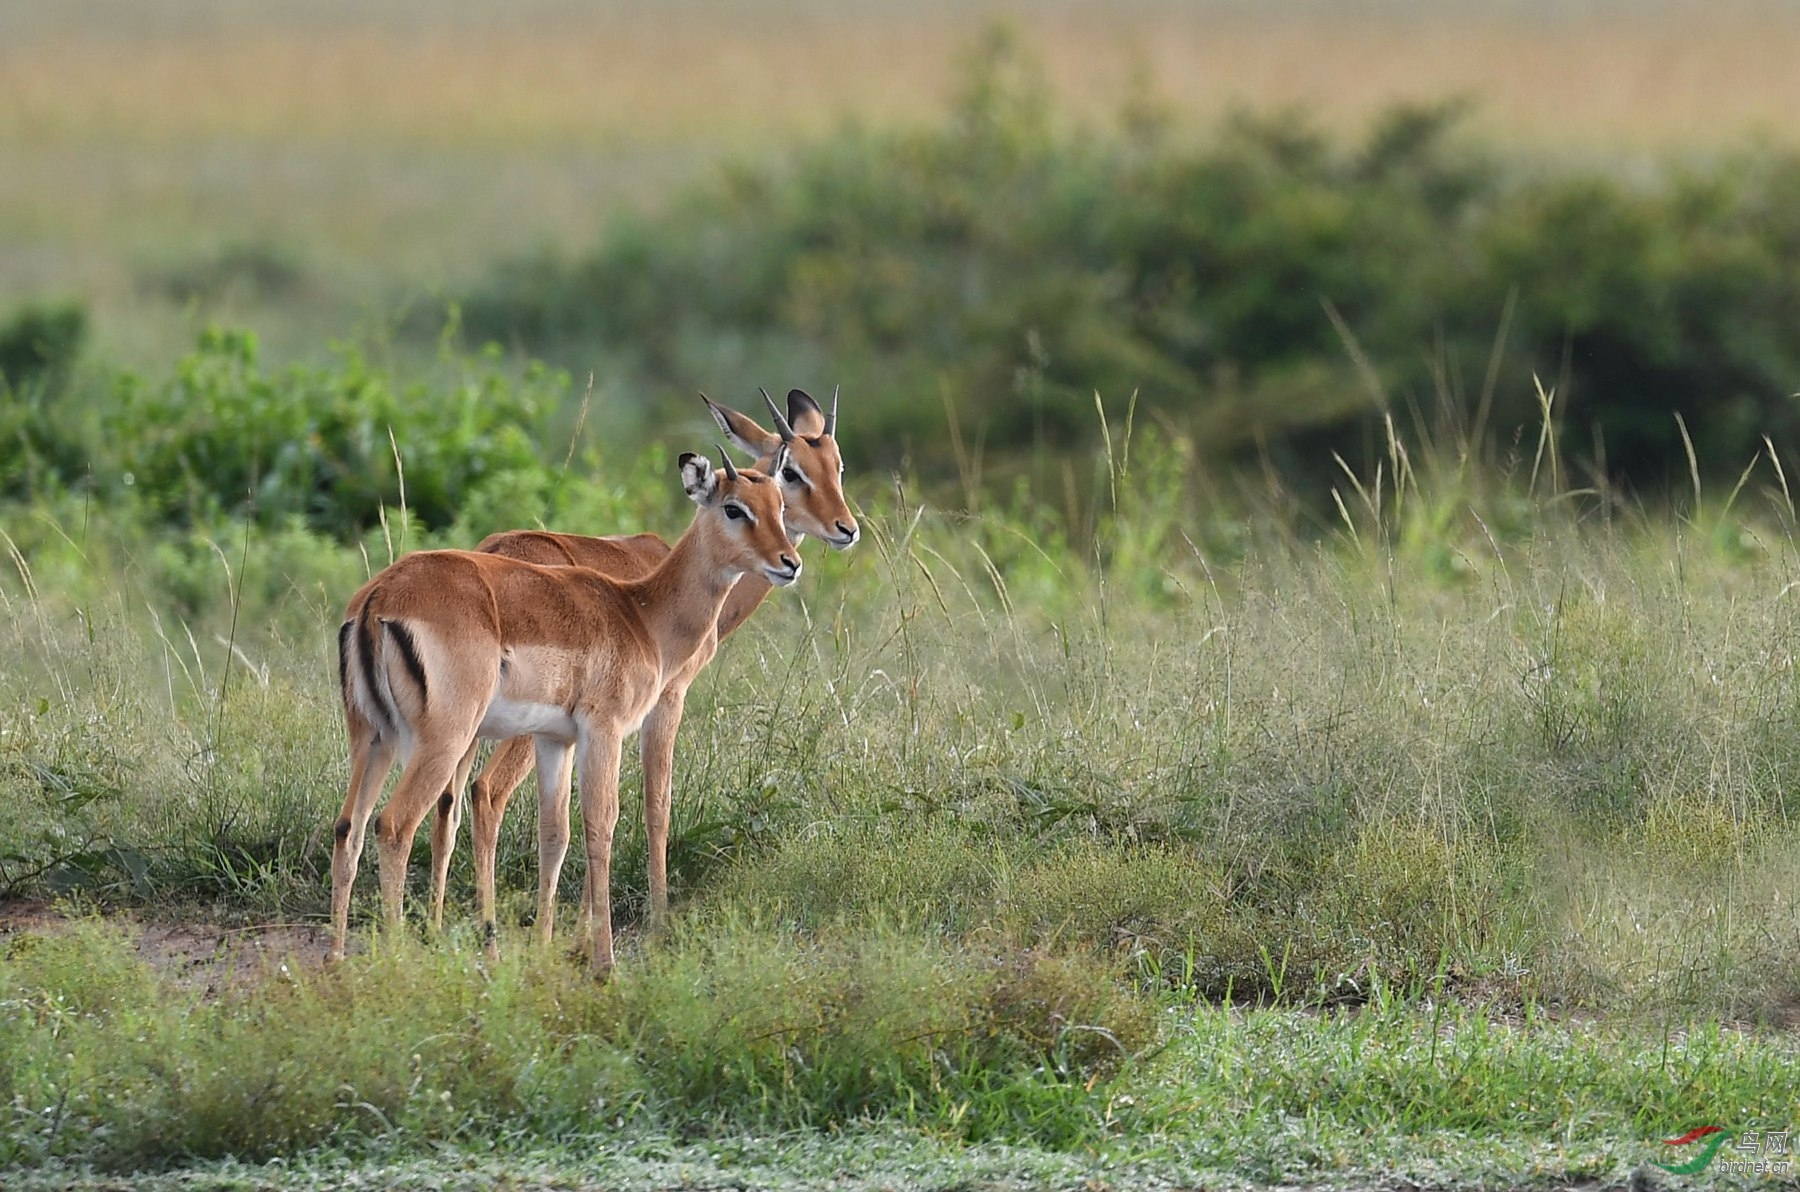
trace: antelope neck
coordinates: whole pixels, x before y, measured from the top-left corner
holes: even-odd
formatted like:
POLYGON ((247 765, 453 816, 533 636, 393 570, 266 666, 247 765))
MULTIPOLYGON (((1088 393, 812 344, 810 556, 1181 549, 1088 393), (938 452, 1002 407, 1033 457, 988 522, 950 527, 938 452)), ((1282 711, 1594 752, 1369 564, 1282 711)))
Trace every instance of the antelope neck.
MULTIPOLYGON (((732 619, 733 627, 749 616, 774 589, 774 585, 764 576, 758 573, 745 572, 738 578, 729 593, 729 604, 733 614, 732 619)), ((779 478, 772 467, 775 458, 774 454, 766 454, 758 457, 752 466, 779 483, 779 478)), ((791 546, 797 549, 805 534, 795 533, 789 526, 787 533, 791 546)))
POLYGON ((666 667, 678 664, 693 654, 712 632, 728 593, 741 572, 720 563, 700 530, 697 517, 658 566, 643 578, 621 584, 641 613, 666 667))

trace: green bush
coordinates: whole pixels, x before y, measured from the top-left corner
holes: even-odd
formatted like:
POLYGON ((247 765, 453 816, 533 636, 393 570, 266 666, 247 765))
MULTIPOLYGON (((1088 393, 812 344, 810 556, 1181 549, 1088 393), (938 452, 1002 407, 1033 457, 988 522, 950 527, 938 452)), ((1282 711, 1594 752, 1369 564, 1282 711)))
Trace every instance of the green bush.
POLYGON ((845 440, 855 462, 912 460, 934 474, 948 473, 946 405, 969 440, 999 454, 1091 442, 1093 393, 1129 394, 1193 432, 1209 454, 1262 452, 1292 477, 1316 476, 1329 448, 1372 463, 1382 415, 1447 408, 1453 433, 1466 443, 1505 444, 1540 421, 1531 377, 1556 390, 1566 449, 1588 456, 1600 437, 1610 469, 1641 484, 1685 477, 1674 413, 1686 418, 1703 470, 1735 475, 1769 435, 1794 443, 1800 344, 1790 332, 1800 309, 1800 215, 1792 201, 1800 156, 1764 148, 1702 173, 1672 168, 1631 183, 1585 169, 1541 170, 1503 163, 1457 134, 1462 104, 1408 105, 1387 112, 1358 143, 1336 144, 1299 115, 1235 116, 1205 137, 1127 120, 1122 132, 1060 131, 1046 86, 1014 38, 995 35, 982 45, 951 115, 937 128, 899 132, 848 131, 802 150, 790 163, 737 167, 658 216, 632 216, 576 260, 545 255, 499 267, 465 304, 472 332, 549 354, 603 351, 650 388, 759 372, 852 393, 858 434, 845 440))
POLYGON ((50 389, 58 388, 67 378, 81 352, 87 333, 86 308, 76 302, 28 304, 14 313, 0 328, 0 391, 9 391, 15 396, 35 385, 50 389))
POLYGON ((353 347, 340 347, 332 363, 269 368, 260 359, 256 338, 248 331, 209 329, 166 377, 153 380, 128 373, 96 375, 69 392, 52 408, 42 385, 0 396, 0 461, 16 496, 89 486, 114 504, 128 500, 149 518, 205 532, 248 516, 265 528, 305 528, 342 539, 355 537, 385 521, 398 537, 403 509, 417 528, 446 529, 467 509, 498 527, 530 524, 563 495, 558 465, 570 453, 549 443, 569 398, 567 375, 538 365, 510 371, 495 348, 475 355, 446 350, 437 367, 403 374, 373 363, 353 347))
POLYGON ((492 356, 455 362, 448 385, 405 384, 347 349, 333 367, 292 366, 278 374, 262 368, 252 334, 209 330, 171 378, 157 385, 122 377, 105 424, 117 484, 128 485, 172 520, 190 524, 249 506, 266 525, 297 518, 315 529, 348 536, 376 524, 385 506, 396 519, 402 504, 428 528, 450 524, 462 500, 487 483, 510 483, 509 473, 544 474, 538 445, 567 388, 566 376, 537 369, 515 382, 501 374, 492 356))
MULTIPOLYGON (((1710 473, 1734 473, 1753 457, 1764 433, 1791 448, 1800 425, 1793 399, 1800 360, 1790 328, 1800 316, 1800 272, 1792 252, 1800 243, 1800 217, 1787 197, 1800 182, 1800 156, 1772 153, 1729 160, 1707 173, 1675 171, 1651 185, 1633 186, 1604 177, 1559 177, 1516 189, 1474 231, 1482 273, 1467 293, 1488 311, 1497 310, 1509 291, 1517 296, 1516 326, 1501 364, 1499 392, 1528 396, 1530 370, 1559 390, 1570 448, 1588 454, 1598 434, 1619 472, 1652 486, 1687 480, 1677 414, 1684 418, 1702 466, 1710 473)), ((1481 312, 1452 292, 1445 305, 1468 332, 1481 312)), ((1529 411, 1514 406, 1512 420, 1529 421, 1529 411)))
POLYGON ((259 241, 228 243, 176 262, 140 269, 139 284, 176 302, 218 303, 226 299, 266 300, 288 298, 303 288, 307 280, 306 271, 295 252, 284 245, 259 241))
POLYGON ((25 305, 0 326, 0 496, 24 497, 84 473, 87 462, 79 412, 70 409, 67 391, 87 335, 87 314, 82 304, 70 303, 25 305))

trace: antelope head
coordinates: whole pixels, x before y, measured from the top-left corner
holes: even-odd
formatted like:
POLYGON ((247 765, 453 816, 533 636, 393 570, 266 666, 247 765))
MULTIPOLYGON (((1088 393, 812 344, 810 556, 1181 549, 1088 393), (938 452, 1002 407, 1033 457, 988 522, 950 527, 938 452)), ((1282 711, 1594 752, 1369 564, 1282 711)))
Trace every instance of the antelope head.
POLYGON ((785 501, 787 526, 792 533, 820 538, 834 549, 848 549, 858 541, 861 530, 842 493, 843 463, 835 438, 838 394, 835 388, 828 413, 803 389, 790 390, 785 415, 765 390, 762 394, 775 429, 766 430, 748 415, 716 404, 702 394, 702 399, 729 442, 757 458, 757 467, 777 481, 785 501))
MULTIPOLYGON (((760 575, 779 588, 793 583, 801 572, 801 563, 785 528, 782 488, 760 470, 735 468, 721 446, 722 467, 716 473, 709 458, 693 453, 681 453, 678 464, 686 494, 704 511, 701 525, 719 556, 742 572, 760 575)), ((786 449, 778 446, 770 464, 778 469, 785 463, 786 449)))

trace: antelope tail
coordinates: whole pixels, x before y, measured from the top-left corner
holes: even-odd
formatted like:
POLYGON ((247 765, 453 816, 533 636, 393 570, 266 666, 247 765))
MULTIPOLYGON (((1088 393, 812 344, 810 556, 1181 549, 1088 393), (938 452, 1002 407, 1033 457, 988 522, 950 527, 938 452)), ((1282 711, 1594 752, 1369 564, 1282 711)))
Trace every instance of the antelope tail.
POLYGON ((389 678, 386 646, 391 643, 399 661, 418 690, 422 709, 427 698, 427 684, 421 655, 412 631, 401 621, 373 616, 366 605, 352 618, 343 623, 339 632, 339 676, 345 706, 357 709, 381 735, 395 735, 404 721, 389 678))

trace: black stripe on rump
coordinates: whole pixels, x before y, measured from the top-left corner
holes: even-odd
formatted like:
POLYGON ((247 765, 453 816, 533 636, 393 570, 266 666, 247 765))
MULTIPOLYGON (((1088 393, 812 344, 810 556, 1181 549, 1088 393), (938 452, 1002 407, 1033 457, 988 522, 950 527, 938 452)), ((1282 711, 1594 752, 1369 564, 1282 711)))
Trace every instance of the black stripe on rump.
POLYGON ((340 691, 347 707, 354 699, 349 678, 349 651, 351 647, 351 636, 353 632, 353 622, 345 621, 340 628, 338 636, 338 671, 340 683, 340 691))
POLYGON ((403 664, 419 691, 421 713, 428 707, 428 700, 426 676, 416 642, 410 629, 401 621, 384 619, 382 623, 388 631, 400 652, 403 664))
POLYGON ((378 731, 394 731, 397 723, 394 710, 386 703, 383 686, 376 679, 376 650, 372 623, 366 605, 356 621, 356 644, 360 673, 369 696, 371 707, 365 710, 371 713, 371 719, 381 721, 376 726, 378 731))

